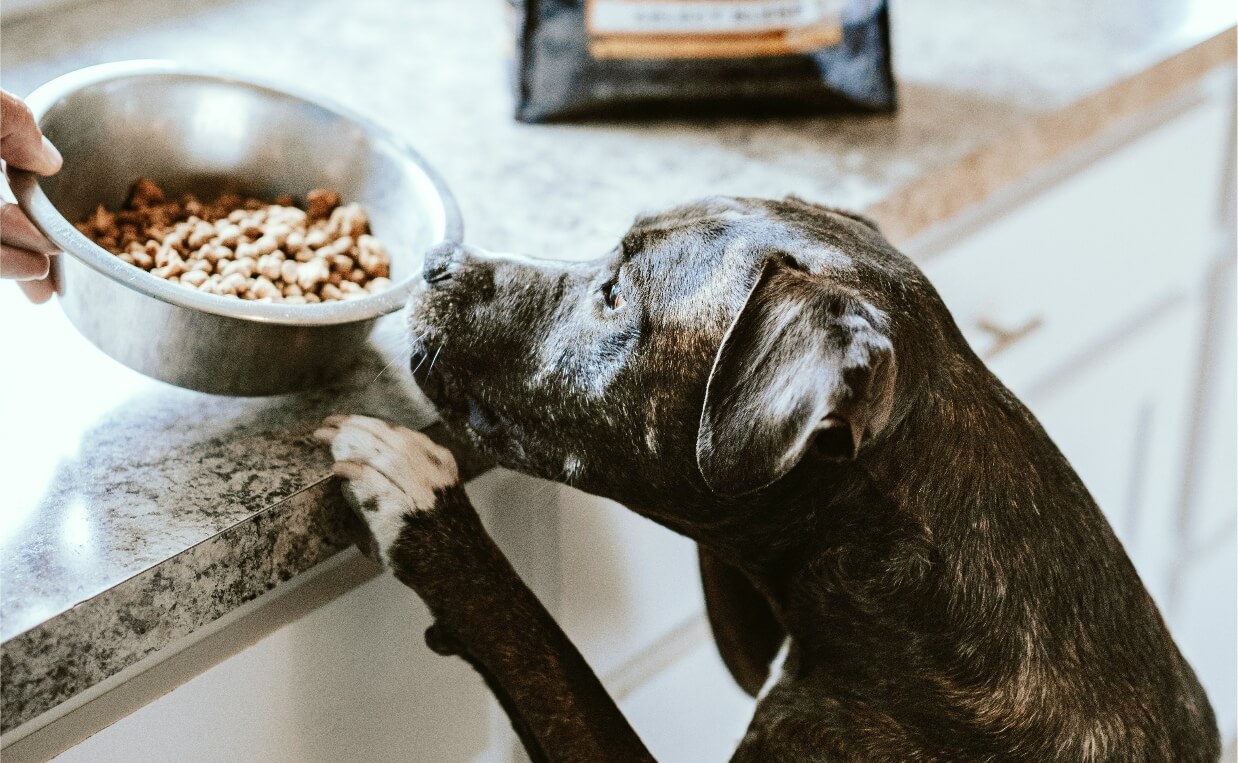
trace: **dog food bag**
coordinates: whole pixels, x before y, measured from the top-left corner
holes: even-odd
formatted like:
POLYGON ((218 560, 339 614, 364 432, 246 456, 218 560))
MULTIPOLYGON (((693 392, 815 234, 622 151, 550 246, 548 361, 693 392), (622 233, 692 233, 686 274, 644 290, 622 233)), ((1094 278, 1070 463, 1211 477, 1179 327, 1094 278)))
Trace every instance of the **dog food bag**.
POLYGON ((891 63, 886 0, 513 0, 518 32, 517 118, 534 122, 602 115, 687 115, 705 112, 811 112, 835 109, 893 110, 896 101, 891 63))

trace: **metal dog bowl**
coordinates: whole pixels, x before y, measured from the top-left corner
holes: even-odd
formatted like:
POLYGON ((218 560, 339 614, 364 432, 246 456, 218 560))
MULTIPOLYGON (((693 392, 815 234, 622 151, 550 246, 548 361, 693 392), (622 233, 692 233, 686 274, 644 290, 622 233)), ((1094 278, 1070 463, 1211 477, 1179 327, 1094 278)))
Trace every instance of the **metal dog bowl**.
POLYGON ((66 255, 55 258, 62 306, 75 328, 105 353, 139 372, 182 387, 228 395, 268 395, 307 389, 326 382, 350 365, 378 317, 402 308, 420 275, 422 253, 439 241, 459 241, 463 227, 453 198, 435 172, 396 135, 348 111, 266 86, 157 61, 133 61, 90 67, 59 77, 38 89, 26 100, 41 127, 65 158, 59 174, 45 178, 16 172, 12 185, 24 211, 66 255), (206 294, 167 281, 125 263, 78 232, 73 225, 102 203, 114 211, 122 205, 134 179, 150 176, 170 194, 192 192, 205 200, 226 189, 269 199, 286 192, 301 197, 316 187, 332 189, 366 208, 374 234, 387 244, 392 260, 392 289, 345 302, 309 305, 252 302, 206 294))

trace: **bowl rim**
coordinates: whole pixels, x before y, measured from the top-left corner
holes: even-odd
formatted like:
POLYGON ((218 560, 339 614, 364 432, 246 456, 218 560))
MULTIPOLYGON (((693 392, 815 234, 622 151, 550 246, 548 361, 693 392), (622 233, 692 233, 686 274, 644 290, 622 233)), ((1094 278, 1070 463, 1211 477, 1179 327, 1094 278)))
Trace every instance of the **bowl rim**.
MULTIPOLYGON (((86 237, 53 205, 41 187, 41 177, 29 172, 13 171, 10 183, 21 208, 48 238, 66 254, 127 287, 164 302, 194 310, 247 321, 298 326, 332 325, 370 320, 401 309, 421 280, 420 274, 413 274, 382 292, 351 300, 320 304, 296 305, 256 302, 203 293, 162 279, 124 262, 86 237)), ((226 70, 189 66, 171 60, 143 59, 102 64, 71 71, 40 86, 24 100, 39 123, 49 110, 64 98, 87 87, 112 80, 158 75, 170 75, 212 81, 261 90, 305 102, 356 123, 371 136, 389 142, 423 174, 437 195, 442 209, 444 226, 442 238, 431 244, 462 241, 463 225, 457 203, 441 176, 405 139, 375 121, 319 95, 226 70)))

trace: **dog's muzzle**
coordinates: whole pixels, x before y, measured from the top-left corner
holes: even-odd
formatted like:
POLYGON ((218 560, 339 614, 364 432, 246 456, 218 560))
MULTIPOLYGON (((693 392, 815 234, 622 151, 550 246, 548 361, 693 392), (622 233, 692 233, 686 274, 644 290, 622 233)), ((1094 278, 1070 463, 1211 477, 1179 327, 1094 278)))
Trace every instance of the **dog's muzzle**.
POLYGON ((432 284, 450 279, 457 269, 464 252, 462 247, 458 244, 453 242, 445 242, 435 246, 426 252, 423 267, 423 277, 426 282, 432 284))

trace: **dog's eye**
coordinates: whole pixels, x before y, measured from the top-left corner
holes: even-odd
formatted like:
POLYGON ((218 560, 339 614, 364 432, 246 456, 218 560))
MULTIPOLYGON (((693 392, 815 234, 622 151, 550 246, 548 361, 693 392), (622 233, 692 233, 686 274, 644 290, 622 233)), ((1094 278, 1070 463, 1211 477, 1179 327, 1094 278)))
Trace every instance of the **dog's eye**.
POLYGON ((619 310, 625 305, 626 301, 622 288, 617 281, 610 281, 601 287, 601 293, 606 306, 609 310, 619 310))

